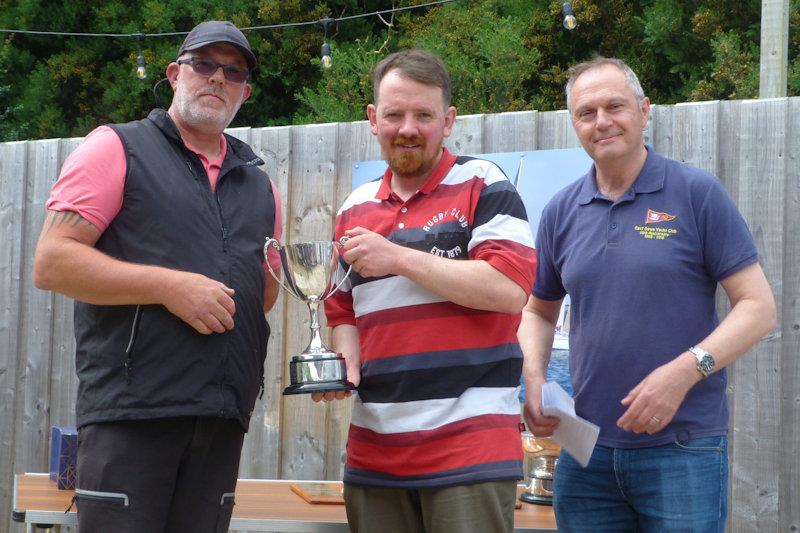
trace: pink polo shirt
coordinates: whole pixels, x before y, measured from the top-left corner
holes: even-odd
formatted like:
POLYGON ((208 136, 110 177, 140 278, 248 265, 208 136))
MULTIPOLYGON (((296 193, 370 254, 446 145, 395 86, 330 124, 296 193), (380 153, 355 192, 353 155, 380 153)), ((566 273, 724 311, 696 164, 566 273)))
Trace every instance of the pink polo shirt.
MULTIPOLYGON (((127 168, 125 151, 121 139, 109 126, 100 126, 88 134, 84 141, 69 155, 62 168, 58 179, 52 188, 50 196, 46 204, 47 209, 57 211, 74 211, 93 224, 102 234, 112 222, 122 207, 125 179, 127 168)), ((224 135, 220 135, 220 152, 217 158, 210 160, 189 144, 185 143, 187 147, 198 155, 208 175, 212 191, 215 190, 220 169, 227 150, 227 144, 224 135)), ((279 192, 274 183, 270 180, 275 201, 275 223, 274 235, 279 241, 282 233, 282 212, 279 192)), ((276 272, 280 272, 280 259, 276 250, 271 247, 268 252, 269 264, 276 272)))

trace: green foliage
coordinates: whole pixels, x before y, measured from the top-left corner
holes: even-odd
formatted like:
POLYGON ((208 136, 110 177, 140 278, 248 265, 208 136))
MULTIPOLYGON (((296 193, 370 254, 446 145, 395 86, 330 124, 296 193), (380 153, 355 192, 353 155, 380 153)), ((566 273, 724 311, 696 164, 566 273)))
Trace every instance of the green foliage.
MULTIPOLYGON (((183 36, 148 36, 140 42, 129 35, 141 32, 147 34, 186 32, 202 20, 227 19, 242 27, 309 21, 364 12, 360 0, 334 0, 326 2, 303 0, 226 0, 203 0, 192 2, 169 0, 90 0, 86 2, 43 2, 39 0, 20 0, 7 5, 0 0, 0 27, 47 31, 124 34, 114 38, 92 37, 40 36, 21 34, 0 34, 0 140, 84 135, 99 124, 137 119, 145 115, 155 104, 151 95, 153 84, 163 77, 167 66, 175 57, 183 36), (135 77, 136 59, 141 48, 147 63, 148 78, 143 81, 135 77)), ((291 96, 305 86, 316 84, 323 74, 311 58, 317 58, 323 35, 321 24, 246 32, 251 44, 260 59, 260 68, 252 79, 253 92, 232 125, 266 125, 290 123, 299 103, 291 96)), ((361 35, 372 31, 372 22, 355 20, 330 27, 330 36, 350 42, 361 35)), ((165 83, 158 91, 162 106, 169 106, 171 93, 165 83)), ((391 2, 380 1, 374 9, 391 8, 391 2)))
POLYGON ((796 30, 800 28, 800 0, 791 0, 790 5, 790 12, 789 53, 789 64, 787 77, 788 79, 788 92, 789 96, 796 96, 800 95, 800 31, 796 30))
MULTIPOLYGON (((396 14, 344 20, 330 25, 328 40, 333 49, 333 69, 323 70, 318 59, 324 34, 320 24, 246 32, 261 64, 252 81, 253 91, 232 125, 261 126, 364 119, 365 104, 372 100, 370 72, 375 63, 389 53, 412 45, 433 50, 447 62, 454 82, 454 102, 461 114, 533 109, 548 110, 565 108, 563 89, 570 65, 598 54, 621 57, 634 68, 652 102, 666 104, 689 100, 751 98, 758 95, 760 0, 572 0, 579 26, 570 32, 561 27, 561 0, 462 0, 441 6, 416 9, 396 14)), ((140 42, 129 34, 185 32, 204 19, 228 19, 242 27, 313 21, 424 3, 426 0, 219 0, 87 0, 83 2, 46 2, 42 0, 0 0, 0 27, 48 31, 124 34, 118 38, 41 36, 1 33, 0 38, 0 141, 84 135, 99 124, 142 118, 154 104, 151 89, 173 59, 183 36, 149 36, 140 42), (147 61, 148 79, 143 81, 135 77, 136 58, 141 48, 147 61)), ((788 94, 800 95, 800 0, 790 0, 788 94)), ((164 84, 157 91, 164 107, 170 104, 170 88, 164 84)))
POLYGON ((498 111, 516 111, 528 108, 526 82, 535 75, 540 55, 537 50, 528 48, 522 43, 525 29, 518 19, 503 15, 498 2, 476 2, 466 6, 449 4, 422 17, 410 17, 399 43, 400 48, 418 47, 430 50, 438 54, 448 66, 453 84, 453 102, 462 114, 487 113, 498 111))
POLYGON ((295 116, 295 123, 357 120, 365 118, 365 104, 372 100, 371 71, 375 63, 387 53, 401 49, 416 47, 430 50, 438 54, 447 64, 453 83, 453 102, 462 114, 492 112, 498 110, 511 111, 529 108, 525 86, 526 81, 535 75, 539 56, 537 51, 526 48, 522 43, 525 28, 518 23, 518 19, 503 15, 499 2, 477 2, 469 5, 447 5, 424 14, 401 15, 395 22, 400 30, 385 31, 379 38, 369 37, 351 44, 343 44, 335 49, 335 66, 323 76, 316 86, 303 88, 298 95, 301 105, 295 116))
POLYGON ((715 35, 712 39, 712 47, 714 60, 711 66, 709 77, 698 81, 691 93, 691 100, 732 99, 744 99, 757 97, 759 86, 759 51, 754 46, 743 43, 740 36, 733 32, 723 32, 715 35))
MULTIPOLYGON (((333 122, 344 122, 366 119, 365 108, 372 96, 371 71, 382 55, 372 49, 370 39, 364 41, 358 40, 354 43, 345 44, 341 48, 332 43, 332 57, 335 57, 335 62, 331 69, 324 71, 322 78, 314 87, 303 87, 297 95, 300 106, 294 117, 294 123, 299 124, 333 122)), ((321 60, 314 58, 311 63, 317 68, 321 68, 321 60)))

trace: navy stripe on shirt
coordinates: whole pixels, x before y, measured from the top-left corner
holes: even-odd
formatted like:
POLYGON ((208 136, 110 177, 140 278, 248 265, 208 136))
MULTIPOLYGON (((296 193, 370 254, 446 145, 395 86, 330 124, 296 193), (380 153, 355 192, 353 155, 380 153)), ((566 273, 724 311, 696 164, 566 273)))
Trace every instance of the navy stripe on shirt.
POLYGON ((512 358, 503 360, 474 365, 452 365, 445 368, 425 368, 372 375, 367 372, 362 372, 362 379, 359 389, 359 396, 364 403, 394 403, 458 397, 471 387, 492 388, 518 387, 522 366, 522 358, 512 358))

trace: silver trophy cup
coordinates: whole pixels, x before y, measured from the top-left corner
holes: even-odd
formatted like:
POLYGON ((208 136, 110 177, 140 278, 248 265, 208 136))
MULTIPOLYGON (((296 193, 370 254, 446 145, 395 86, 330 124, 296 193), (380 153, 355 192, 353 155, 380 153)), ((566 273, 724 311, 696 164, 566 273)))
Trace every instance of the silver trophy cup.
POLYGON ((276 239, 268 238, 265 244, 264 251, 265 258, 270 245, 279 251, 285 283, 280 280, 267 261, 270 273, 285 290, 308 305, 310 317, 311 340, 308 346, 301 354, 292 357, 289 367, 290 385, 283 391, 284 395, 300 394, 316 392, 353 390, 355 386, 347 380, 346 361, 341 355, 329 349, 322 341, 317 315, 319 303, 337 291, 347 278, 351 269, 347 271, 337 283, 332 278, 338 270, 339 248, 347 238, 343 238, 339 243, 328 241, 319 241, 299 243, 281 246, 276 239))
POLYGON ((520 500, 530 503, 552 505, 553 495, 553 480, 560 453, 560 445, 548 437, 534 437, 531 432, 526 431, 522 433, 522 448, 531 460, 530 481, 523 492, 519 495, 520 500))

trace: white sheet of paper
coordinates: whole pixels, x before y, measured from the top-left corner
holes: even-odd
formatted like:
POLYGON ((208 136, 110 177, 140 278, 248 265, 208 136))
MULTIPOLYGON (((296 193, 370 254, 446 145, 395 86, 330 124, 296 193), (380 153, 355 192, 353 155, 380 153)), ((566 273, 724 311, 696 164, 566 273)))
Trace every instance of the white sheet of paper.
POLYGON ((564 389, 556 382, 546 382, 542 388, 542 411, 545 415, 558 417, 560 422, 551 438, 565 449, 582 467, 586 467, 590 459, 599 434, 599 427, 584 419, 577 416, 574 407, 574 401, 564 389))

